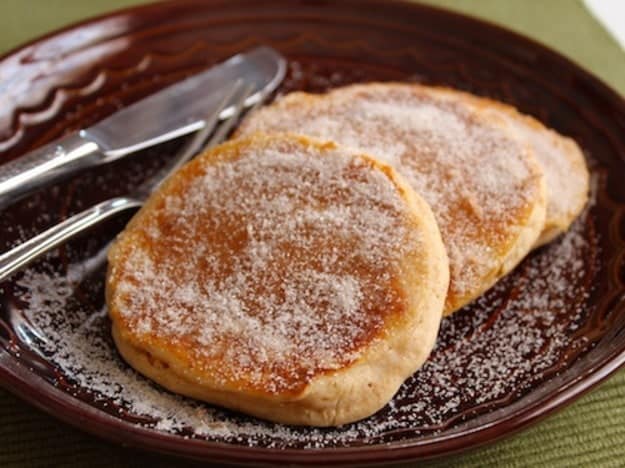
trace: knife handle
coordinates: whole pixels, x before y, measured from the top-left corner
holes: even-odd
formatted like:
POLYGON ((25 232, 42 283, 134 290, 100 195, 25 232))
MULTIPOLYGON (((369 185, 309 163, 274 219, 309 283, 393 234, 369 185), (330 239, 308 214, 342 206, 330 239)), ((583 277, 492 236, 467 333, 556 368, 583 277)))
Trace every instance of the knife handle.
POLYGON ((45 185, 59 181, 78 170, 92 166, 95 158, 105 158, 97 144, 82 137, 78 132, 39 148, 0 166, 0 209, 1 209, 45 185))

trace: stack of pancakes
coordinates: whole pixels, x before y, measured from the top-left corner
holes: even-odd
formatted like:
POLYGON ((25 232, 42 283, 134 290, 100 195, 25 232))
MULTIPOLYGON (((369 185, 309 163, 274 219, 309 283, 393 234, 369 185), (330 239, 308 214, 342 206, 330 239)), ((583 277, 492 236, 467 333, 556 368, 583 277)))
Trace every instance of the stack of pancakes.
POLYGON ((324 95, 293 93, 247 117, 232 140, 196 158, 167 181, 132 220, 110 250, 107 295, 114 339, 121 354, 134 368, 172 391, 278 422, 323 426, 343 424, 369 416, 387 403, 404 380, 423 364, 434 344, 441 319, 471 302, 517 265, 534 248, 550 241, 566 230, 586 204, 589 180, 583 156, 575 143, 504 104, 453 90, 397 83, 341 87, 324 95))

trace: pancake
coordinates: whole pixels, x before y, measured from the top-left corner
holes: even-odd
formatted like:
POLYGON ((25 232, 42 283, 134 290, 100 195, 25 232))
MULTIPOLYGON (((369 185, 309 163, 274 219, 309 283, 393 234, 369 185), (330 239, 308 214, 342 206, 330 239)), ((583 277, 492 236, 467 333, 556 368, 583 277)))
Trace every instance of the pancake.
POLYGON ((388 402, 404 380, 423 363, 435 343, 449 280, 448 259, 431 209, 393 169, 369 157, 337 146, 290 135, 268 136, 258 134, 221 145, 187 164, 160 188, 130 222, 110 249, 106 293, 114 340, 123 358, 136 370, 175 392, 277 422, 318 426, 339 425, 369 416, 388 402))
POLYGON ((589 174, 582 151, 574 140, 545 127, 542 123, 530 116, 521 113, 513 107, 497 101, 450 89, 440 89, 452 99, 460 99, 477 107, 481 113, 495 115, 504 119, 522 140, 527 142, 532 148, 545 177, 547 193, 547 208, 545 224, 534 248, 546 244, 567 230, 583 209, 588 199, 589 187, 589 174))
POLYGON ((238 130, 240 136, 254 131, 272 132, 296 132, 339 143, 374 156, 395 168, 430 205, 437 219, 449 257, 451 277, 445 308, 445 315, 452 313, 479 296, 516 265, 534 245, 544 226, 546 207, 546 191, 542 173, 529 147, 511 133, 505 121, 499 116, 482 116, 470 105, 458 99, 449 99, 445 91, 416 85, 394 83, 380 84, 374 83, 337 88, 324 95, 293 93, 249 116, 238 130))

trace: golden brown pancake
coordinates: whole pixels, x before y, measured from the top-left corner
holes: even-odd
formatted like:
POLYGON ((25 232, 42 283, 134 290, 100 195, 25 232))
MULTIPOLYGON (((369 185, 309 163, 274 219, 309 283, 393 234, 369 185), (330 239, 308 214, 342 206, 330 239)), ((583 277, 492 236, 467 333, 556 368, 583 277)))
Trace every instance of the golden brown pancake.
POLYGON ((272 132, 296 132, 339 143, 374 156, 394 167, 431 206, 439 225, 450 260, 451 280, 444 313, 448 315, 476 298, 514 267, 534 245, 544 226, 546 206, 546 193, 542 173, 529 147, 509 132, 505 121, 500 116, 482 115, 470 105, 458 99, 450 99, 445 91, 417 85, 395 83, 379 84, 374 83, 337 88, 324 95, 293 93, 260 110, 246 119, 238 132, 241 136, 255 131, 272 132))
POLYGON ((533 246, 537 247, 546 244, 567 230, 583 209, 588 199, 589 187, 589 174, 582 151, 573 140, 545 127, 542 123, 530 116, 520 113, 513 107, 497 101, 450 89, 440 89, 451 99, 462 100, 476 106, 480 113, 493 115, 504 119, 519 138, 528 143, 532 148, 545 177, 547 193, 547 208, 545 224, 539 238, 533 246))
POLYGON ((387 403, 403 381, 424 362, 435 342, 448 284, 448 260, 431 208, 391 168, 367 156, 334 145, 295 136, 258 136, 232 141, 206 153, 181 169, 156 192, 122 232, 110 250, 106 292, 115 343, 129 365, 172 391, 278 422, 322 426, 343 424, 366 417, 387 403))

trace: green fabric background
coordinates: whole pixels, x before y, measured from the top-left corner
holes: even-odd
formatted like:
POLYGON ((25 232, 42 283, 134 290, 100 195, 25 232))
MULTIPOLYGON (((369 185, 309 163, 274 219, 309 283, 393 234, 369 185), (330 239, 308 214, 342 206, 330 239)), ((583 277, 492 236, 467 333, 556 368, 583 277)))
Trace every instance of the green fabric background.
MULTIPOLYGON (((456 466, 460 467, 609 466, 625 466, 625 371, 621 371, 593 392, 532 428, 498 443, 464 454, 419 464, 430 467, 456 466)), ((428 0, 428 2, 491 20, 534 38, 558 50, 593 72, 625 95, 625 54, 577 0, 428 0)), ((158 455, 152 455, 118 447, 76 430, 34 409, 0 388, 0 466, 18 467, 41 466, 105 466, 109 467, 156 466, 176 466, 178 462, 158 455)), ((136 0, 0 0, 0 54, 30 39, 75 21, 118 8, 147 2, 136 0)))

